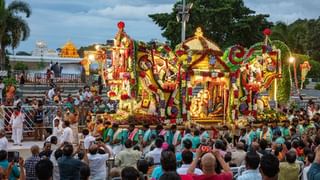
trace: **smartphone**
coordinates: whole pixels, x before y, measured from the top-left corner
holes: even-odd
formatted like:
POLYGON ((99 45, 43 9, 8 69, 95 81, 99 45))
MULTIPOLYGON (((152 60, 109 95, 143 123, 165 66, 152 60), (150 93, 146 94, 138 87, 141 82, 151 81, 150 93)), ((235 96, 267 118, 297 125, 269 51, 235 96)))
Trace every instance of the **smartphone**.
POLYGON ((19 162, 19 152, 17 151, 8 151, 8 162, 13 162, 11 161, 18 162, 19 162))
POLYGON ((206 153, 211 151, 213 149, 209 146, 205 146, 203 145, 199 148, 201 148, 201 151, 206 153))

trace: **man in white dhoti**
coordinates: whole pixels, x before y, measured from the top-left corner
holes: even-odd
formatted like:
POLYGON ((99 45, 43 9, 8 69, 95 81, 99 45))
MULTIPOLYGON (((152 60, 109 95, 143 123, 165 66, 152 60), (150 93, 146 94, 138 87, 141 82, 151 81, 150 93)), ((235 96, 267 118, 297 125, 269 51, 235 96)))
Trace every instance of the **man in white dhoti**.
POLYGON ((15 108, 11 116, 9 124, 11 125, 12 129, 12 138, 14 142, 13 146, 14 145, 18 145, 22 146, 21 139, 22 141, 23 126, 24 120, 25 122, 25 117, 24 115, 19 108, 15 108))

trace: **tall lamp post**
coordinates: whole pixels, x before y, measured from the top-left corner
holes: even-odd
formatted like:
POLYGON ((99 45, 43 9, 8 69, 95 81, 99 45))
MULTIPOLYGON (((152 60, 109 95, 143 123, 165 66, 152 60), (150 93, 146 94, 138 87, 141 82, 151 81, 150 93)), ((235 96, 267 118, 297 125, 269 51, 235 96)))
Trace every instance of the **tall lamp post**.
POLYGON ((293 84, 291 70, 291 63, 292 65, 295 61, 295 58, 291 56, 288 60, 289 62, 289 70, 288 68, 289 72, 290 84, 290 98, 288 99, 291 99, 291 96, 293 95, 292 92, 293 94, 292 87, 293 89, 293 84))
POLYGON ((185 39, 186 33, 186 24, 189 20, 190 14, 189 12, 193 5, 193 3, 190 3, 186 4, 186 0, 182 0, 182 4, 178 4, 177 6, 178 14, 176 16, 178 22, 182 21, 181 22, 182 26, 181 31, 181 41, 182 43, 185 39))

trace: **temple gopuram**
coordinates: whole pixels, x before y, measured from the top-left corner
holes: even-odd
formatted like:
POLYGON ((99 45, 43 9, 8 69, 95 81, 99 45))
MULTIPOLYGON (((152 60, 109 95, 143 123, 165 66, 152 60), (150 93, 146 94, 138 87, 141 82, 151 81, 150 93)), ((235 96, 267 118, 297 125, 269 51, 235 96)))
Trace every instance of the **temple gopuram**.
POLYGON ((67 41, 65 45, 61 48, 61 52, 60 52, 59 56, 65 58, 79 58, 79 54, 78 54, 76 46, 69 40, 70 41, 67 41))

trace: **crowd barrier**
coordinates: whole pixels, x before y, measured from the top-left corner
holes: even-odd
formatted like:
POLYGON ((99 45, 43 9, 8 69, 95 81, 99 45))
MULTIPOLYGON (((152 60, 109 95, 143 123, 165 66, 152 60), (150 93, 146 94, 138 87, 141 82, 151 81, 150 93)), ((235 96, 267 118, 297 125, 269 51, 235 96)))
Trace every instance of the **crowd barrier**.
MULTIPOLYGON (((47 74, 45 73, 40 73, 26 72, 24 73, 25 79, 25 83, 45 84, 48 84, 49 82, 47 78, 47 74)), ((63 73, 56 77, 55 77, 52 79, 54 83, 81 83, 81 75, 79 74, 71 74, 63 73)), ((13 73, 12 71, 12 76, 15 77, 18 82, 20 81, 20 76, 22 73, 18 71, 14 71, 13 73)), ((54 76, 53 74, 52 76, 54 76)))
MULTIPOLYGON (((35 109, 31 106, 21 106, 21 111, 24 115, 25 116, 24 129, 23 128, 24 133, 30 133, 34 132, 35 128, 34 127, 34 119, 35 109)), ((10 119, 15 107, 13 106, 2 106, 0 109, 0 127, 5 129, 7 133, 11 133, 11 130, 8 125, 9 125, 10 119)), ((52 127, 52 123, 53 119, 56 115, 57 111, 59 107, 57 106, 43 106, 44 118, 44 128, 48 128, 52 127)))

